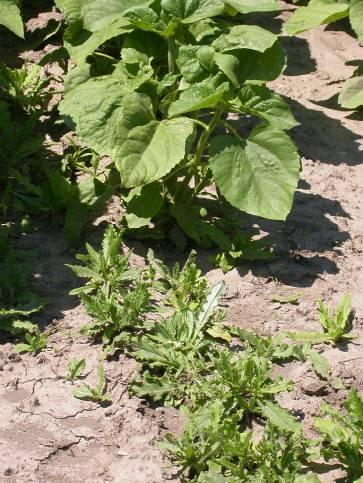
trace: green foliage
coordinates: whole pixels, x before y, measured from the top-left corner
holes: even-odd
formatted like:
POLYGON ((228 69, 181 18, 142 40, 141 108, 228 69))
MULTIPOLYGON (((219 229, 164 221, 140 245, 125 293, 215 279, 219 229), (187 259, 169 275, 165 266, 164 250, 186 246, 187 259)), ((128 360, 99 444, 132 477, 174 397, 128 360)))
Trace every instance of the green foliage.
POLYGON ((86 364, 85 359, 78 359, 74 358, 69 361, 67 368, 68 372, 67 378, 69 381, 73 381, 77 379, 83 374, 86 364))
POLYGON ((324 417, 315 419, 315 426, 323 438, 322 442, 323 446, 322 453, 327 462, 332 459, 339 460, 348 475, 349 481, 356 481, 363 476, 363 402, 362 398, 355 390, 351 390, 348 398, 345 404, 347 414, 345 415, 333 409, 326 404, 323 409, 324 417))
POLYGON ((333 313, 329 311, 329 309, 322 301, 318 301, 318 313, 320 322, 324 330, 324 333, 312 332, 297 332, 288 334, 291 339, 314 344, 324 343, 330 343, 335 344, 348 339, 348 340, 352 338, 351 334, 347 333, 351 330, 351 315, 352 311, 351 304, 351 298, 349 294, 345 294, 337 308, 333 313))
POLYGON ((0 262, 0 331, 7 332, 16 337, 25 337, 25 343, 20 343, 15 345, 14 350, 18 352, 26 352, 37 353, 46 348, 47 344, 47 338, 46 334, 42 333, 37 325, 29 321, 30 316, 40 311, 44 305, 44 300, 39 297, 33 292, 29 288, 31 282, 32 268, 32 255, 21 251, 9 250, 0 262))
POLYGON ((24 64, 21 68, 15 69, 8 68, 3 62, 0 62, 0 97, 19 108, 29 113, 39 111, 43 111, 47 106, 50 96, 46 89, 51 81, 51 77, 42 74, 42 68, 38 65, 30 65, 24 64))
POLYGON ((172 307, 176 310, 188 310, 192 311, 199 308, 206 300, 207 284, 206 278, 201 276, 201 271, 197 266, 195 262, 195 252, 191 253, 182 269, 177 262, 171 270, 164 264, 160 261, 155 259, 153 252, 149 250, 147 257, 149 263, 159 277, 158 289, 166 294, 165 304, 172 307))
POLYGON ((83 332, 94 337, 101 337, 106 346, 112 343, 124 347, 129 345, 134 334, 144 326, 143 314, 149 309, 150 291, 150 283, 146 278, 144 279, 139 271, 130 268, 129 256, 121 253, 122 233, 117 230, 110 224, 105 232, 101 249, 97 252, 90 244, 86 245, 87 255, 77 255, 78 260, 82 261, 82 265, 69 265, 70 269, 79 277, 87 280, 85 285, 72 291, 72 295, 79 295, 88 312, 94 320, 91 324, 83 328, 83 332))
POLYGON ((328 335, 329 339, 336 343, 347 337, 346 333, 351 329, 351 320, 350 318, 352 310, 351 305, 351 298, 349 294, 345 294, 342 299, 337 308, 334 312, 330 312, 328 307, 322 301, 318 301, 318 309, 319 319, 324 331, 328 335))
POLYGON ((270 299, 271 301, 280 303, 281 304, 289 304, 298 305, 300 300, 301 294, 297 293, 286 296, 287 297, 276 294, 272 295, 270 299))
POLYGON ((106 385, 105 372, 103 364, 99 364, 98 369, 98 383, 96 387, 93 387, 87 384, 85 384, 79 388, 74 390, 73 393, 74 397, 83 400, 88 400, 99 403, 106 403, 111 402, 110 394, 106 390, 106 385))
POLYGON ((226 267, 239 259, 267 258, 269 252, 239 241, 220 224, 222 206, 228 202, 238 210, 273 219, 285 219, 291 208, 300 168, 296 147, 284 131, 297 125, 285 101, 265 86, 266 82, 277 78, 285 68, 286 59, 275 35, 255 25, 237 25, 241 18, 235 14, 276 10, 276 3, 271 0, 259 2, 224 0, 181 2, 124 1, 117 4, 98 0, 82 3, 69 0, 58 0, 56 4, 66 16, 68 27, 65 36, 66 47, 77 66, 67 74, 64 98, 60 105, 60 111, 66 123, 74 129, 85 144, 99 154, 111 157, 120 177, 126 211, 124 223, 134 234, 167 237, 175 224, 200 246, 217 246, 227 261, 218 261, 226 267), (243 118, 253 116, 261 124, 246 137, 242 137, 227 118, 229 111, 243 118), (121 59, 112 58, 114 46, 121 47, 121 59), (215 196, 205 190, 214 182, 217 188, 215 196), (209 209, 214 198, 214 209, 209 209), (226 135, 219 135, 222 128, 226 135))
POLYGON ((257 442, 253 436, 252 431, 247 430, 241 431, 241 425, 238 413, 231 415, 226 414, 222 401, 210 401, 206 406, 198 408, 194 413, 187 412, 189 419, 187 427, 181 437, 177 438, 169 433, 166 437, 168 441, 162 445, 177 465, 181 467, 181 472, 187 480, 199 482, 211 481, 232 482, 272 481, 277 482, 294 482, 302 468, 302 461, 306 455, 306 447, 307 443, 304 439, 298 423, 286 412, 281 413, 285 416, 292 418, 291 425, 282 424, 273 417, 265 429, 262 438, 257 442))
POLYGON ((26 333, 24 337, 26 342, 27 343, 20 343, 15 345, 14 350, 19 353, 28 352, 35 354, 44 350, 47 346, 47 337, 45 333, 41 333, 38 327, 36 325, 31 332, 26 333))
POLYGON ((0 0, 0 24, 6 27, 19 37, 24 38, 24 29, 19 6, 20 6, 20 0, 0 0))
MULTIPOLYGON (((363 2, 360 0, 345 0, 341 1, 331 0, 310 0, 307 6, 299 7, 289 18, 285 26, 285 32, 289 35, 294 35, 318 26, 331 23, 341 19, 349 17, 350 23, 357 36, 360 43, 363 43, 363 2)), ((352 78, 345 81, 339 96, 338 101, 341 106, 347 109, 355 109, 360 108, 363 104, 363 83, 362 68, 359 67, 352 78)))

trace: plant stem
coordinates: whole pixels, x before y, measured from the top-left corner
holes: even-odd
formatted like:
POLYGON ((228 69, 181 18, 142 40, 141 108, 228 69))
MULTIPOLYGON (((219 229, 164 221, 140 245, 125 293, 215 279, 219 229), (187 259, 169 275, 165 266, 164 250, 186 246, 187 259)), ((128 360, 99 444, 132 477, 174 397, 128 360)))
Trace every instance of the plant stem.
POLYGON ((237 130, 226 121, 223 121, 223 120, 218 123, 222 125, 230 132, 230 133, 240 141, 244 142, 244 140, 240 135, 237 130))
POLYGON ((174 38, 170 37, 168 39, 168 65, 169 73, 173 74, 175 71, 175 62, 174 58, 175 46, 174 38))
POLYGON ((209 138, 220 121, 221 117, 223 113, 223 109, 220 105, 216 110, 208 126, 208 129, 205 130, 199 140, 198 144, 194 158, 194 163, 197 167, 200 163, 202 157, 207 145, 209 138))

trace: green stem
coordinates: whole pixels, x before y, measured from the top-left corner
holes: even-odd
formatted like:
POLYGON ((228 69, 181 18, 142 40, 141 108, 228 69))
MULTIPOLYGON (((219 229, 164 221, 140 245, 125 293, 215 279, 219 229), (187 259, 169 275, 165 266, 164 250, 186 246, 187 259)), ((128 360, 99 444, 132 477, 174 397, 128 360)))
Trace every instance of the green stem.
POLYGON ((240 141, 244 142, 244 140, 240 135, 237 130, 226 121, 222 121, 224 120, 220 121, 219 120, 219 124, 223 125, 230 133, 240 141))
POLYGON ((221 117, 223 113, 223 109, 220 105, 216 110, 208 126, 208 129, 205 130, 199 140, 198 144, 194 158, 194 163, 197 167, 200 163, 202 157, 207 145, 209 138, 220 121, 221 117))
POLYGON ((174 38, 170 37, 168 39, 168 65, 169 73, 174 74, 175 70, 175 62, 174 58, 175 46, 174 38))

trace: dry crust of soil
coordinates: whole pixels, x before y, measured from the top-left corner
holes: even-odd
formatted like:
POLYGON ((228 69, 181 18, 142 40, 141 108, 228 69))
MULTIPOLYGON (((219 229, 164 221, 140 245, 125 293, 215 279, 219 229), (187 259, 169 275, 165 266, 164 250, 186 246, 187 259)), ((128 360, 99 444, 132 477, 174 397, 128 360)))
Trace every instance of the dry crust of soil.
MULTIPOLYGON (((293 210, 285 223, 252 220, 271 236, 279 258, 267 264, 245 264, 225 275, 208 265, 207 254, 199 253, 199 261, 211 283, 224 279, 227 285, 225 301, 228 323, 255 330, 263 334, 297 330, 319 330, 315 301, 321 298, 334 305, 345 291, 351 293, 355 311, 354 328, 357 339, 343 347, 325 349, 323 353, 329 359, 333 375, 341 378, 346 386, 363 390, 362 352, 363 336, 363 228, 362 195, 363 123, 355 114, 337 109, 334 100, 342 83, 355 69, 346 62, 363 58, 363 50, 354 38, 340 26, 322 28, 282 41, 289 54, 289 66, 285 74, 271 85, 288 100, 301 125, 292 132, 302 156, 302 175, 293 210), (271 303, 272 294, 287 295, 299 292, 300 305, 271 303)), ((74 260, 66 244, 52 227, 45 227, 19 241, 23 249, 38 248, 35 284, 38 292, 48 299, 48 305, 39 322, 50 331, 48 348, 38 356, 14 354, 11 342, 0 345, 0 482, 68 482, 159 483, 173 480, 172 472, 155 442, 166 429, 180 430, 180 418, 176 411, 166 411, 162 408, 148 409, 139 399, 128 396, 127 385, 136 367, 135 362, 123 357, 105 364, 112 405, 104 406, 77 400, 72 395, 72 384, 66 380, 67 364, 71 357, 85 358, 87 363, 85 381, 92 384, 96 381, 96 369, 101 348, 79 334, 79 329, 89 318, 75 299, 66 294, 78 283, 64 265, 74 260)), ((311 421, 324 401, 341 406, 348 391, 332 389, 317 378, 309 363, 290 363, 281 367, 281 372, 295 382, 294 391, 281 395, 280 402, 303 421, 307 434, 312 435, 311 421)), ((106 214, 92 230, 91 236, 99 237, 104 220, 118 220, 117 206, 111 206, 106 214)), ((342 474, 328 467, 320 467, 322 481, 335 482, 342 474)), ((285 10, 268 25, 278 30, 291 7, 284 3, 285 10)), ((170 263, 179 258, 161 246, 157 254, 170 263)), ((29 51, 21 54, 28 58, 37 58, 37 52, 29 51)), ((138 244, 136 252, 145 252, 145 245, 138 244)), ((27 24, 37 28, 38 17, 27 24)))

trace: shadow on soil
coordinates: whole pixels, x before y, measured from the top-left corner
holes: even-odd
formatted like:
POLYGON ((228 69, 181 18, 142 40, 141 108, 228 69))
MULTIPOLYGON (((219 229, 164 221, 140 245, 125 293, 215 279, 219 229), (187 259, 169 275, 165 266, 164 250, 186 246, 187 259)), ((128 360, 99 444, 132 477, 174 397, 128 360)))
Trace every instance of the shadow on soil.
POLYGON ((285 97, 285 99, 289 104, 297 120, 302 125, 292 130, 292 135, 299 149, 301 155, 314 160, 318 160, 324 163, 335 165, 344 164, 354 166, 362 163, 363 154, 359 147, 359 140, 362 140, 362 136, 344 127, 340 121, 329 117, 322 112, 312 109, 308 109, 293 99, 285 97))

